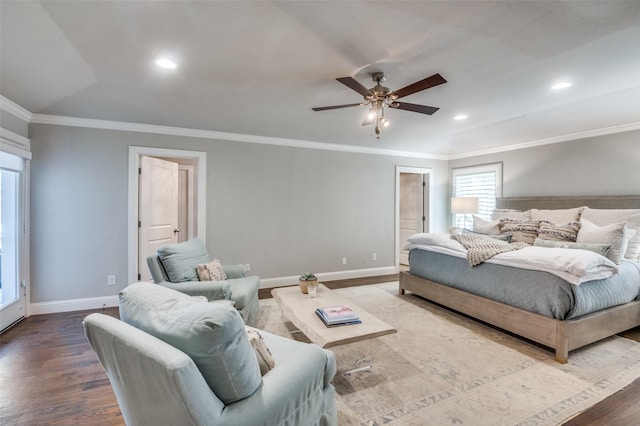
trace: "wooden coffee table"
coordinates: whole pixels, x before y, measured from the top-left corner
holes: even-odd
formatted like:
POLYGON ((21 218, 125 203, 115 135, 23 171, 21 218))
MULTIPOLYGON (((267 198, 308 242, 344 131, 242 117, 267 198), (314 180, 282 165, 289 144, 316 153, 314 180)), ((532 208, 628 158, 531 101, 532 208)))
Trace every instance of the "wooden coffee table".
POLYGON ((316 298, 312 298, 301 292, 298 286, 284 287, 273 289, 271 293, 282 310, 285 317, 289 319, 309 340, 318 345, 325 348, 354 342, 397 332, 396 329, 380 320, 370 313, 360 307, 351 300, 334 292, 323 285, 319 284, 316 298), (352 309, 360 318, 362 322, 358 324, 330 327, 325 326, 321 319, 316 315, 315 309, 325 307, 338 306, 345 305, 352 309))

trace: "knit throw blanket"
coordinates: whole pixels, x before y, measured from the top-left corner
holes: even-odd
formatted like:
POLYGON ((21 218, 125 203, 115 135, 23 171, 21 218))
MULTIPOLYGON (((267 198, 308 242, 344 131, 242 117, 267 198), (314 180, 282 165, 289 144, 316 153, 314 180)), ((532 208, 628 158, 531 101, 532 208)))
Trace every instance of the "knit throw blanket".
POLYGON ((528 244, 522 242, 510 243, 492 238, 490 236, 474 234, 454 234, 450 237, 459 242, 467 251, 467 255, 468 263, 472 266, 476 266, 500 253, 517 250, 528 247, 528 244))

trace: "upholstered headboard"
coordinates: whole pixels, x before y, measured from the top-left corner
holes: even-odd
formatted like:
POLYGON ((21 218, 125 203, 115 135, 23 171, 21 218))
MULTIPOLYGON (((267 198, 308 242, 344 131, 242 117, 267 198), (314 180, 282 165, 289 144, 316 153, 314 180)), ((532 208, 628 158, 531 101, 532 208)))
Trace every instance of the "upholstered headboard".
POLYGON ((532 208, 541 209, 564 209, 585 206, 598 209, 640 209, 640 195, 626 195, 624 196, 573 196, 533 197, 505 197, 496 199, 496 208, 504 209, 527 210, 532 208))

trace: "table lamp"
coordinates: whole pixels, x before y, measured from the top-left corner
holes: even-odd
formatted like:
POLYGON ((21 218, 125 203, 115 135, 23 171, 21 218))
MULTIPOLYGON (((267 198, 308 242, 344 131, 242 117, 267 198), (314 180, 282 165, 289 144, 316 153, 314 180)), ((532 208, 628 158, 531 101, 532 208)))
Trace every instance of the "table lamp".
POLYGON ((452 214, 463 214, 463 228, 466 228, 466 215, 478 213, 479 199, 478 197, 451 197, 451 210, 452 214))

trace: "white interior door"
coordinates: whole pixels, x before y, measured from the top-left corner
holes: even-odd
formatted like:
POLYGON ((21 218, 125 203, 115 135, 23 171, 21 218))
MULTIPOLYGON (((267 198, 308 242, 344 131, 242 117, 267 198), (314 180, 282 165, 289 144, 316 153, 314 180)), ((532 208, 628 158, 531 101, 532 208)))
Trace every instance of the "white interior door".
POLYGON ((140 156, 139 186, 139 244, 138 269, 139 279, 146 282, 151 279, 145 259, 150 255, 156 253, 158 248, 164 245, 177 242, 178 226, 178 211, 179 207, 178 192, 178 164, 176 163, 146 156, 140 156))
POLYGON ((399 223, 400 227, 399 231, 400 245, 399 261, 401 265, 409 265, 408 251, 403 248, 408 244, 408 238, 415 233, 424 232, 424 223, 425 219, 424 206, 425 202, 423 180, 424 175, 412 173, 400 173, 400 190, 399 223))

